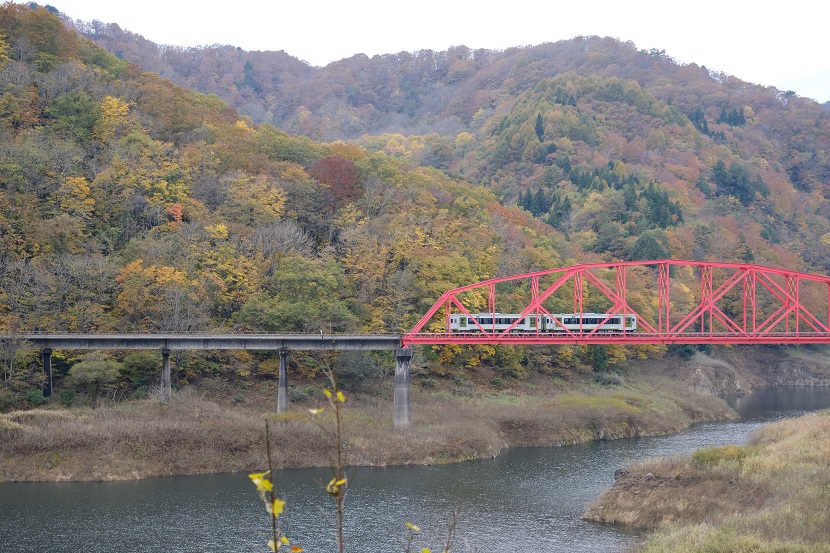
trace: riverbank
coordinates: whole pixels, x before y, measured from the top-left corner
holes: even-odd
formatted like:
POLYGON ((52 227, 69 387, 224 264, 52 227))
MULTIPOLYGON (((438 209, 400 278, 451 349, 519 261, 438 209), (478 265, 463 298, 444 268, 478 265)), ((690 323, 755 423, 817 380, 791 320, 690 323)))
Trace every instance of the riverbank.
MULTIPOLYGON (((39 409, 0 414, 0 481, 72 481, 137 479, 146 477, 250 470, 265 467, 264 429, 266 420, 270 422, 275 464, 282 469, 331 465, 333 420, 327 411, 312 418, 307 409, 324 406, 323 398, 292 406, 290 413, 275 415, 272 390, 254 390, 225 399, 209 390, 187 389, 177 392, 170 403, 148 400, 114 403, 94 409, 39 409)), ((459 396, 444 390, 413 389, 413 428, 403 432, 392 429, 390 399, 368 395, 350 395, 345 408, 344 430, 347 464, 360 466, 442 463, 497 456, 507 447, 568 445, 592 440, 667 434, 682 430, 695 422, 730 419, 735 415, 723 401, 712 396, 696 394, 670 380, 653 376, 634 378, 622 386, 606 387, 595 385, 570 386, 554 383, 528 383, 519 389, 459 396)))
POLYGON ((587 520, 617 523, 660 530, 644 543, 639 551, 646 553, 702 553, 706 551, 801 552, 830 552, 830 463, 830 411, 818 413, 765 425, 745 447, 736 445, 698 450, 689 457, 655 460, 617 473, 614 487, 590 506, 585 516, 587 520))

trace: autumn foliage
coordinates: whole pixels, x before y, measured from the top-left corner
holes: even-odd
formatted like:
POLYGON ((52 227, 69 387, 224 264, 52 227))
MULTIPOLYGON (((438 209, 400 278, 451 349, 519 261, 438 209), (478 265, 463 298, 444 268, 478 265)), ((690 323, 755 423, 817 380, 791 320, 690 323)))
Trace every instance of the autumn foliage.
MULTIPOLYGON (((497 52, 464 48, 345 59, 326 68, 312 68, 284 54, 248 53, 229 47, 155 49, 131 34, 99 22, 75 26, 119 54, 117 58, 64 24, 47 9, 5 3, 0 14, 0 329, 63 331, 204 331, 397 332, 408 330, 444 290, 490 278, 581 262, 664 256, 758 263, 821 272, 830 271, 830 157, 830 114, 813 101, 672 60, 660 52, 644 52, 617 40, 592 37, 497 52), (159 76, 163 64, 187 88, 179 87, 159 76)), ((429 372, 440 375, 485 366, 517 379, 536 371, 573 377, 585 368, 619 365, 632 356, 661 355, 661 351, 497 348, 472 352, 456 347, 425 351, 429 372)), ((222 371, 251 378, 272 373, 265 362, 241 355, 218 363, 207 354, 179 359, 181 380, 222 371)), ((654 309, 645 295, 637 300, 645 312, 654 309)), ((24 381, 36 372, 18 372, 24 381)))
POLYGON ((356 165, 350 159, 337 155, 330 155, 317 160, 309 169, 308 173, 320 182, 329 186, 332 200, 336 205, 353 200, 356 196, 359 171, 356 165))

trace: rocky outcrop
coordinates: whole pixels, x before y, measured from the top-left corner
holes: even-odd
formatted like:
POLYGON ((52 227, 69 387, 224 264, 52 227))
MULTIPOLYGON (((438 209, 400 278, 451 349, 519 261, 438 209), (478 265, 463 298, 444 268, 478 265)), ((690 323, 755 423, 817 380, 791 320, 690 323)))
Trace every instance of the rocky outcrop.
POLYGON ((744 395, 755 389, 773 386, 830 386, 830 349, 818 348, 813 349, 799 348, 774 348, 759 346, 740 346, 728 348, 718 348, 710 355, 698 353, 688 360, 666 357, 654 369, 684 383, 695 392, 723 397, 744 395))
POLYGON ((822 386, 830 386, 830 376, 821 372, 822 367, 814 361, 812 362, 808 359, 786 359, 771 367, 767 376, 767 381, 772 385, 822 386))

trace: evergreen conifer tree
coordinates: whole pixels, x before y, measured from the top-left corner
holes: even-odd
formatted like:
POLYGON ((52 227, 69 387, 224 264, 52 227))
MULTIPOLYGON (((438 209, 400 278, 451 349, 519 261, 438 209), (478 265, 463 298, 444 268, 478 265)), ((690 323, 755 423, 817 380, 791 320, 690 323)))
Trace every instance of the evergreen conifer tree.
POLYGON ((531 212, 536 216, 537 216, 548 211, 549 207, 547 205, 543 189, 540 187, 537 191, 533 199, 532 207, 531 212))
POLYGON ((541 113, 538 113, 535 125, 535 131, 538 138, 539 142, 544 142, 544 123, 542 118, 541 113))

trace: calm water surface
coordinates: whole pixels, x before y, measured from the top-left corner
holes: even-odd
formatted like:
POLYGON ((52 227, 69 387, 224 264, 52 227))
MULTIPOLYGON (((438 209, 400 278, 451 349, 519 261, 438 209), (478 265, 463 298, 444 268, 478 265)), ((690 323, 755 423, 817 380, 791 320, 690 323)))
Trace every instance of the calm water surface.
MULTIPOLYGON (((351 475, 347 511, 347 550, 357 552, 399 552, 405 549, 405 521, 411 521, 423 529, 413 545, 440 550, 451 511, 458 511, 457 537, 453 551, 620 552, 640 538, 622 528, 580 521, 587 504, 612 485, 614 469, 649 457, 679 455, 704 446, 745 442, 754 429, 766 422, 830 406, 830 389, 785 388, 766 391, 731 402, 741 415, 740 422, 701 424, 674 436, 599 442, 574 447, 515 449, 496 459, 432 467, 359 468, 351 475)), ((48 484, 0 484, 0 553, 49 552, 221 552, 226 553, 267 551, 269 521, 254 489, 245 474, 235 474, 149 479, 135 482, 48 484)), ((287 500, 288 535, 309 552, 335 551, 332 505, 318 483, 330 480, 330 471, 311 469, 280 472, 281 496, 287 500)))

